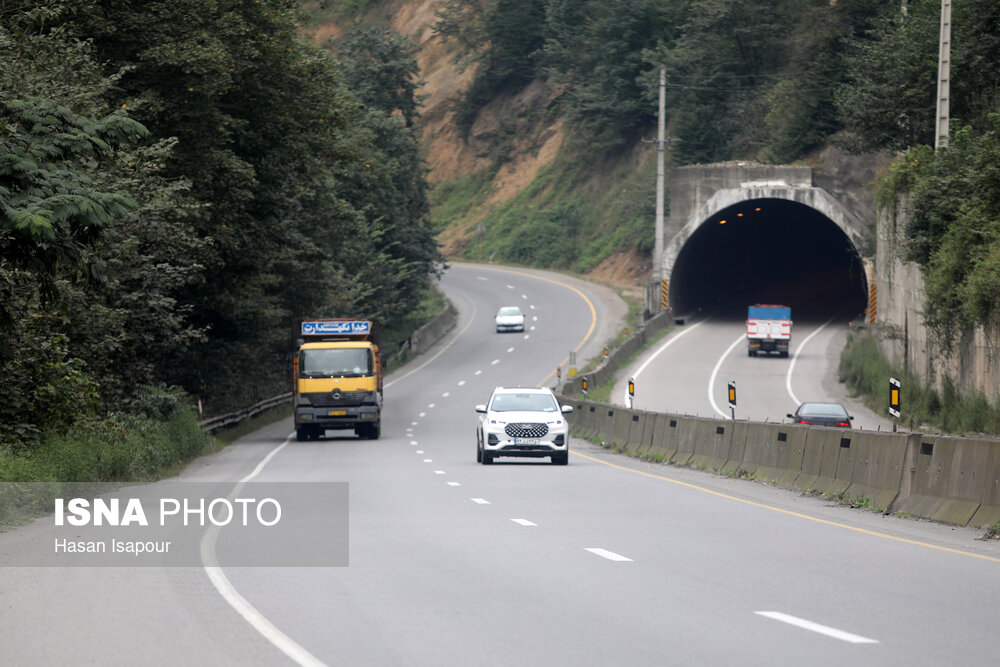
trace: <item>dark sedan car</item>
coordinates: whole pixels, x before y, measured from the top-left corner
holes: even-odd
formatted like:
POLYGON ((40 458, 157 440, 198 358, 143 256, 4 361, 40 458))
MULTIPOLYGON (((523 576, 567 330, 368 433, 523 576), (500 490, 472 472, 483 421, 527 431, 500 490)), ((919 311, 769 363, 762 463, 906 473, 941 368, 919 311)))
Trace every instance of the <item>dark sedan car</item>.
POLYGON ((849 414, 842 404, 837 403, 817 402, 806 402, 799 405, 794 414, 786 414, 796 423, 810 425, 837 427, 851 427, 851 421, 854 417, 849 414))

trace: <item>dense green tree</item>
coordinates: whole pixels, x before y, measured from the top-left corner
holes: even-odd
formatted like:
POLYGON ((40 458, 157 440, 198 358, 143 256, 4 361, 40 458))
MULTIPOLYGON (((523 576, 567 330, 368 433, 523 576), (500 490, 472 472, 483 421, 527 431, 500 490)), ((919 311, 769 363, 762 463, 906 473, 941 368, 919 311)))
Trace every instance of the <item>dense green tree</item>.
MULTIPOLYGON (((912 0, 902 5, 893 2, 885 13, 873 21, 872 31, 853 38, 846 62, 849 80, 837 93, 837 106, 846 128, 852 132, 850 146, 858 150, 901 150, 922 144, 934 145, 940 12, 940 0, 912 0)), ((964 0, 954 3, 952 10, 950 101, 951 117, 981 131, 989 128, 988 113, 996 108, 1000 98, 1000 6, 992 0, 964 0)))
POLYGON ((576 6, 559 0, 550 3, 547 17, 546 70, 555 80, 568 86, 567 99, 571 120, 583 130, 578 139, 601 151, 631 144, 640 132, 656 120, 655 96, 647 93, 655 66, 644 59, 643 52, 659 42, 672 40, 681 3, 664 3, 659 0, 640 0, 627 2, 600 0, 580 3, 576 6))
POLYGON ((894 167, 891 176, 900 189, 910 192, 909 221, 905 230, 908 258, 919 262, 924 276, 926 295, 923 316, 945 345, 953 344, 957 334, 967 331, 974 325, 993 326, 1000 311, 1000 193, 1000 112, 992 114, 993 129, 979 134, 967 126, 956 132, 948 148, 935 151, 928 146, 919 147, 905 154, 894 167))
POLYGON ((332 45, 338 55, 341 71, 349 87, 367 107, 391 114, 397 112, 401 114, 407 127, 412 126, 417 114, 418 99, 416 93, 418 85, 419 67, 414 56, 415 47, 409 39, 395 32, 373 25, 354 22, 343 37, 333 41, 332 45))

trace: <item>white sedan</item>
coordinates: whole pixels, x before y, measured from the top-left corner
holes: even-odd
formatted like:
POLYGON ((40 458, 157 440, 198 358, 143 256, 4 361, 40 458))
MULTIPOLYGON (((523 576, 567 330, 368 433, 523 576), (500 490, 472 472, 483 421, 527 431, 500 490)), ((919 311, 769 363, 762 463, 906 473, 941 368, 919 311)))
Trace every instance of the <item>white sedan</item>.
POLYGON ((509 306, 500 308, 495 319, 497 333, 507 331, 524 332, 524 322, 525 318, 520 308, 513 306, 509 306))

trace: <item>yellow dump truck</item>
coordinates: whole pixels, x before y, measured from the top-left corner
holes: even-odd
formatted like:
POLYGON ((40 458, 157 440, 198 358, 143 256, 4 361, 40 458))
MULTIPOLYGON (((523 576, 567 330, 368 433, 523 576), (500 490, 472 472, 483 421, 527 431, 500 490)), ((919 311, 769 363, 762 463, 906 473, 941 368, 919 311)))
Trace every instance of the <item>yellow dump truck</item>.
POLYGON ((293 382, 294 422, 298 441, 319 439, 329 429, 352 429, 361 438, 378 439, 380 435, 383 371, 379 348, 375 341, 375 327, 371 320, 335 319, 315 319, 301 321, 292 366, 293 382))

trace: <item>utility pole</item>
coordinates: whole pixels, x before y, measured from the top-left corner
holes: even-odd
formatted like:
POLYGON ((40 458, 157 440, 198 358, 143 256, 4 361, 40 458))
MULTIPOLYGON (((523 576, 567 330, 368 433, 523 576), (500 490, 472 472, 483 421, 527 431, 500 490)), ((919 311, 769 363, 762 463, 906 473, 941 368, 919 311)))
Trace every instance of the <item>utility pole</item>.
POLYGON ((653 266, 653 279, 659 285, 663 279, 663 239, 664 181, 665 131, 665 66, 661 66, 659 81, 659 99, 658 122, 657 151, 656 209, 655 214, 655 236, 653 266))
POLYGON ((939 45, 939 60, 935 139, 935 149, 947 147, 949 143, 949 124, 950 106, 949 102, 950 82, 950 46, 951 24, 951 0, 942 0, 939 45))

